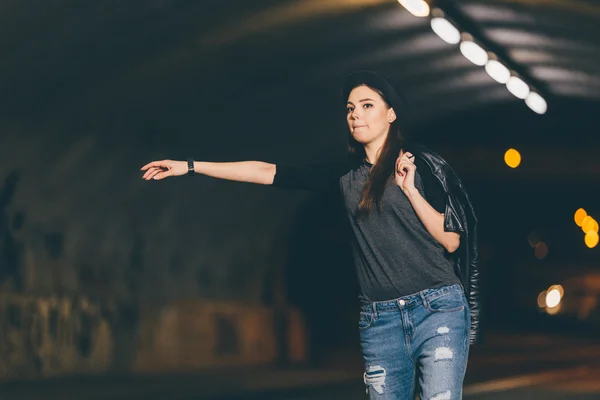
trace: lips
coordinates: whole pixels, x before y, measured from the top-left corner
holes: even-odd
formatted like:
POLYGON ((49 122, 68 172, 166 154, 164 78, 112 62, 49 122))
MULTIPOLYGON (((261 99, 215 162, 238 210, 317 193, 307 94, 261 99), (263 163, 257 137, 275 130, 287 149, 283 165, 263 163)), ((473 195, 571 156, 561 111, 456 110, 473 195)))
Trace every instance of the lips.
POLYGON ((353 125, 353 127, 354 129, 359 128, 365 127, 367 125, 353 125))

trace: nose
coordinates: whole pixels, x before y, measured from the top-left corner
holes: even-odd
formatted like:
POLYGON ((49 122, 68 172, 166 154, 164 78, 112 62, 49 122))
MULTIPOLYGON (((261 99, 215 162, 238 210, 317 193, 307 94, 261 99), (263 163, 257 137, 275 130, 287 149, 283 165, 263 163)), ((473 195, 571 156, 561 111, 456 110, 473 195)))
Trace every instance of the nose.
POLYGON ((355 119, 360 119, 360 115, 358 111, 358 107, 354 109, 351 114, 352 119, 357 120, 355 119))

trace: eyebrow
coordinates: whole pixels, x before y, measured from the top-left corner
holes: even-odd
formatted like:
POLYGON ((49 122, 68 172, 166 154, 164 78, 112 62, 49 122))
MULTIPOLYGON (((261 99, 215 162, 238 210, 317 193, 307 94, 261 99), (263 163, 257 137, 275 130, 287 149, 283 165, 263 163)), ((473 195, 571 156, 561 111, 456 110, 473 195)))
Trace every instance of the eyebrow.
MULTIPOLYGON (((359 100, 359 102, 371 101, 375 101, 374 100, 369 98, 367 98, 359 100)), ((347 104, 353 104, 352 102, 348 101, 347 104)))

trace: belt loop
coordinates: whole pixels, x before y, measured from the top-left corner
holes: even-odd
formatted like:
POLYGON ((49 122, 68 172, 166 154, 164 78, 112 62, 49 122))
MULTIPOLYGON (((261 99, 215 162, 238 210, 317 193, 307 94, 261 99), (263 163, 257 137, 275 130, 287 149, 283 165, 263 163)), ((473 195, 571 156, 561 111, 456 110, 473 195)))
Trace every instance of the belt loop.
POLYGON ((428 305, 427 299, 425 293, 423 291, 419 293, 421 294, 420 295, 422 302, 423 305, 426 306, 428 305))
POLYGON ((378 314, 376 304, 376 302, 372 302, 373 314, 376 317, 374 318, 378 318, 378 314))

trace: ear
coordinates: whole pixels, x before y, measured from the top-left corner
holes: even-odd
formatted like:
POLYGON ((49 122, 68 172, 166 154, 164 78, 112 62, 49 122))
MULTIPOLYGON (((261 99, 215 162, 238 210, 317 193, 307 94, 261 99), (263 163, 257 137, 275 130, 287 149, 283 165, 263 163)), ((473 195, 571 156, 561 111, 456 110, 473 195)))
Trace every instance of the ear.
POLYGON ((388 121, 389 123, 393 123, 397 118, 396 114, 393 108, 390 108, 388 111, 388 121))

